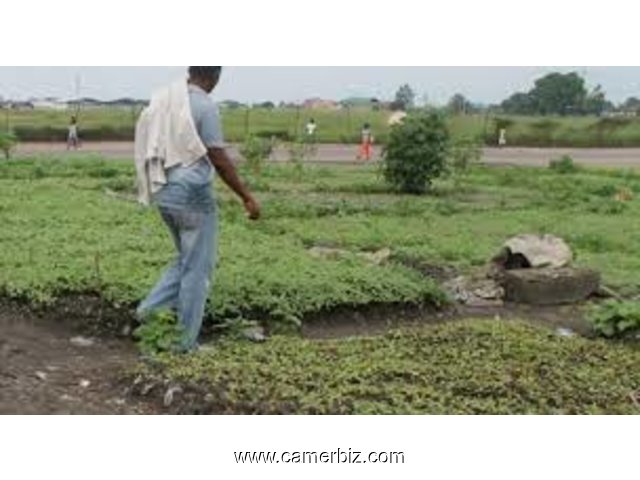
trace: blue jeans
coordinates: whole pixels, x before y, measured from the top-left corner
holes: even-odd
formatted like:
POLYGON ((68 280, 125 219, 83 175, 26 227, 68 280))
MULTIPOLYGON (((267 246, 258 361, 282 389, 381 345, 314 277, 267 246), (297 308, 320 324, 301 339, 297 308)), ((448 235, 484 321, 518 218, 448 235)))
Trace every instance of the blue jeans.
POLYGON ((178 253, 177 257, 147 297, 138 308, 138 314, 140 318, 151 312, 163 309, 171 309, 175 311, 184 329, 184 334, 181 346, 182 351, 190 351, 196 348, 204 314, 205 306, 210 287, 212 274, 217 258, 217 217, 215 209, 208 211, 193 211, 160 207, 160 213, 172 236, 178 253))

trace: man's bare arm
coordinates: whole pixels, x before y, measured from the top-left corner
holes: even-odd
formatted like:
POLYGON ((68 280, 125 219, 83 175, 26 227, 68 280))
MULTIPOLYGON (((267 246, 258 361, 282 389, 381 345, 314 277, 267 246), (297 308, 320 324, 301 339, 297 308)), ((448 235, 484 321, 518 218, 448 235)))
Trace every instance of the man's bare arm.
POLYGON ((250 192, 238 176, 236 169, 224 148, 208 148, 208 156, 212 164, 222 179, 240 198, 242 200, 250 219, 254 220, 260 218, 260 207, 250 192))

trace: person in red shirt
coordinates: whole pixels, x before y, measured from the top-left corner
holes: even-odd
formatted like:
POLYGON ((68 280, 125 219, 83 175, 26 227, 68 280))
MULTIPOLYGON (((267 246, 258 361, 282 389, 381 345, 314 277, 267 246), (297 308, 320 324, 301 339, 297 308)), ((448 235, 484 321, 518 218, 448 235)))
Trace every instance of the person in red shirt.
POLYGON ((361 144, 358 159, 361 160, 367 161, 371 160, 372 154, 372 148, 374 140, 372 133, 370 123, 365 123, 362 130, 361 135, 361 144))

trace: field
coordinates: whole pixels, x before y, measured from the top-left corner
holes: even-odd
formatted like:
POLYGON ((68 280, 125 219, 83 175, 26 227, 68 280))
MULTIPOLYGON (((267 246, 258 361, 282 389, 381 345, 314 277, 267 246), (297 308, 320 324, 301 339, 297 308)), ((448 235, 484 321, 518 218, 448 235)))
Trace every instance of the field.
MULTIPOLYGON (((259 178, 246 174, 264 207, 264 219, 254 224, 247 222, 240 207, 221 184, 216 185, 222 220, 219 268, 207 313, 207 330, 211 335, 226 334, 216 351, 184 360, 167 356, 130 374, 161 399, 166 382, 184 385, 185 393, 174 406, 178 411, 368 413, 638 412, 632 395, 640 386, 636 365, 640 359, 636 345, 557 336, 550 328, 505 320, 470 320, 429 327, 448 304, 440 284, 444 276, 473 271, 486 263, 507 237, 520 233, 551 233, 564 237, 576 252, 578 264, 601 270, 606 284, 627 297, 640 294, 640 174, 629 171, 580 171, 565 175, 546 169, 474 167, 467 176, 438 180, 429 196, 419 197, 390 194, 372 166, 295 167, 270 165, 259 178), (355 318, 362 324, 382 315, 384 323, 398 323, 401 329, 387 335, 325 341, 298 338, 307 326, 335 324, 355 318), (262 347, 232 339, 237 327, 255 322, 265 325, 274 337, 262 347), (379 264, 366 256, 389 248, 391 258, 379 264), (337 249, 335 254, 317 256, 318 247, 337 249), (402 327, 403 316, 411 316, 413 328, 402 327), (623 201, 616 198, 621 190, 629 193, 623 201)), ((43 311, 44 318, 72 320, 83 330, 117 335, 132 322, 132 310, 172 257, 171 242, 156 213, 133 202, 133 168, 131 163, 97 158, 42 158, 0 162, 0 289, 2 296, 43 311)))
MULTIPOLYGON (((450 117, 450 126, 455 136, 475 136, 487 145, 495 145, 497 140, 497 129, 499 124, 507 128, 507 139, 510 146, 545 147, 640 147, 640 118, 553 117, 508 117, 489 114, 450 117)), ((292 138, 302 133, 304 125, 309 118, 314 118, 318 124, 317 141, 321 143, 354 143, 359 141, 359 131, 365 122, 370 123, 379 143, 385 143, 389 128, 387 123, 390 113, 385 111, 374 111, 369 109, 317 110, 276 109, 270 110, 256 108, 252 109, 223 110, 224 130, 229 142, 241 142, 247 133, 292 138)), ((0 121, 4 128, 12 128, 23 141, 65 141, 70 112, 50 111, 5 111, 0 111, 0 121)), ((83 139, 88 141, 131 140, 139 108, 88 108, 80 111, 80 127, 83 139)))

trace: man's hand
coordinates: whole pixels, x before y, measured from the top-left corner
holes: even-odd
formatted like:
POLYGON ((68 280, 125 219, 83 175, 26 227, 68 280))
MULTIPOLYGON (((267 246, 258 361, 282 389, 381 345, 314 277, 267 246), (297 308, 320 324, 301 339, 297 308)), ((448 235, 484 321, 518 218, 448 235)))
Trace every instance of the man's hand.
POLYGON ((222 179, 243 201, 244 207, 248 214, 249 219, 256 220, 260 218, 260 206, 240 179, 237 174, 236 169, 223 148, 209 148, 208 153, 211 162, 216 169, 222 179))
POLYGON ((243 201, 245 209, 247 213, 250 220, 258 220, 261 214, 260 207, 256 200, 250 196, 243 201))

